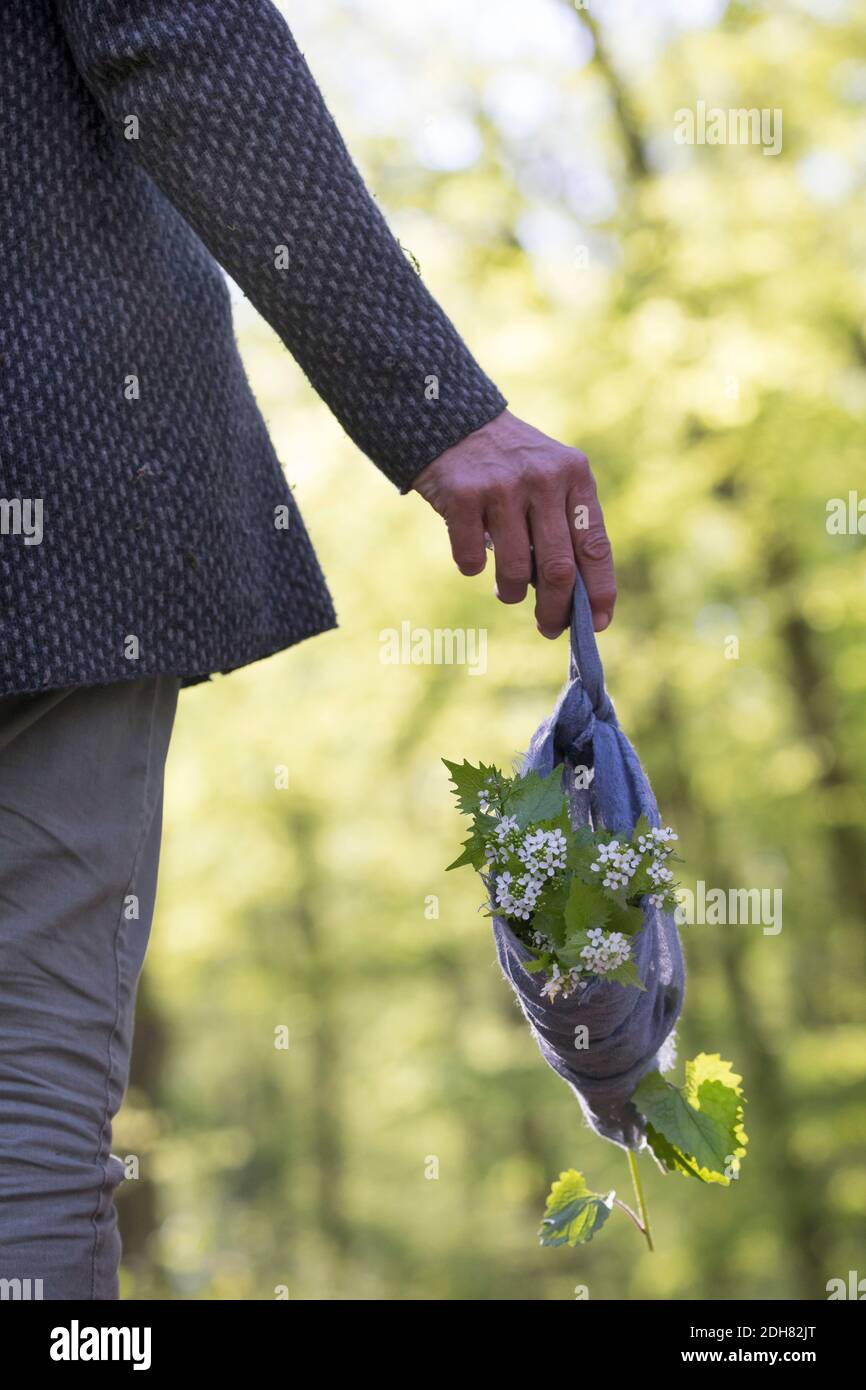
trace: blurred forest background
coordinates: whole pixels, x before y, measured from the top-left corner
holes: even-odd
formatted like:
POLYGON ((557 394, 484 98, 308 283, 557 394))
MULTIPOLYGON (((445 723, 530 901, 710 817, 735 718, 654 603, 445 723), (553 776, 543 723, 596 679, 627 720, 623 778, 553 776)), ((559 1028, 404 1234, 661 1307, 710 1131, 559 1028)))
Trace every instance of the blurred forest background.
POLYGON ((274 335, 236 294, 237 327, 249 373, 335 594, 340 630, 182 696, 169 768, 162 887, 140 1002, 132 1087, 115 1130, 114 1152, 140 1157, 140 1175, 120 1192, 125 1298, 230 1299, 381 1300, 560 1300, 586 1284, 591 1299, 824 1299, 827 1280, 866 1270, 866 1023, 863 1006, 866 959, 866 554, 862 535, 828 535, 826 502, 865 484, 862 426, 866 397, 866 57, 865 7, 842 0, 593 0, 590 11, 561 0, 294 0, 281 6, 390 224, 517 414, 590 455, 615 548, 620 595, 615 622, 599 640, 613 702, 651 777, 665 820, 680 832, 683 884, 783 888, 783 930, 773 937, 752 926, 683 928, 689 978, 679 1057, 719 1049, 745 1077, 750 1151, 738 1183, 709 1189, 641 1162, 658 1248, 651 1255, 621 1213, 583 1250, 541 1250, 536 1234, 550 1180, 570 1165, 629 1200, 625 1154, 588 1134, 569 1089, 544 1066, 498 969, 475 875, 443 872, 463 834, 440 757, 510 764, 551 706, 565 673, 568 644, 539 637, 530 610, 497 603, 490 573, 469 581, 453 570, 443 525, 418 497, 403 498, 348 441, 274 335), (784 149, 676 144, 675 111, 697 105, 782 109, 784 149), (379 634, 407 620, 416 628, 487 629, 488 667, 382 665, 379 634))

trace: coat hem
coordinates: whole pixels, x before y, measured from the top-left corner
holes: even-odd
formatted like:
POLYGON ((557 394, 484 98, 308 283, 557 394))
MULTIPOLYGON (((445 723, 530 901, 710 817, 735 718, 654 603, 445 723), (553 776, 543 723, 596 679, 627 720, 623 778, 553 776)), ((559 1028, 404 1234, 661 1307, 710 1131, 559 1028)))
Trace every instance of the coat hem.
POLYGON ((5 681, 0 688, 0 699, 41 694, 57 689, 74 689, 115 684, 138 679, 146 679, 158 676, 176 676, 182 689, 207 682, 217 675, 228 675, 247 666, 269 658, 289 649, 312 637, 338 629, 339 625, 335 616, 332 621, 311 623, 258 647, 254 647, 244 654, 230 658, 231 664, 224 665, 225 658, 215 658, 203 666, 184 662, 165 662, 155 659, 148 667, 82 677, 71 676, 66 680, 60 675, 46 677, 43 681, 20 684, 13 679, 9 685, 5 681))

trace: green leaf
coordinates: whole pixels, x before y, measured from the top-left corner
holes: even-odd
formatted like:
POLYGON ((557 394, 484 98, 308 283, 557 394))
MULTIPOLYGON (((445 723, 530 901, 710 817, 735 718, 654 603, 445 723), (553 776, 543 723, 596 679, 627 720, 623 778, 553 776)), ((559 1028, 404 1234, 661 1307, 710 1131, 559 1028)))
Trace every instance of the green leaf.
POLYGON ((501 779, 503 774, 494 766, 487 766, 482 763, 477 768, 466 761, 461 765, 443 758, 442 760, 449 772, 460 812, 467 815, 480 815, 479 797, 482 791, 489 791, 488 778, 501 779))
POLYGON ((729 1151, 723 1173, 709 1176, 708 1180, 727 1185, 738 1172, 741 1159, 745 1156, 748 1138, 743 1126, 743 1108, 745 1101, 741 1087, 742 1077, 734 1072, 731 1062, 721 1059, 719 1054, 700 1054, 686 1062, 686 1079, 685 1092, 688 1098, 709 1113, 715 1113, 725 1122, 731 1108, 730 1093, 734 1093, 738 1099, 734 1121, 735 1144, 729 1151))
POLYGON ((463 849, 461 855, 446 868, 446 872, 452 869, 466 865, 470 865, 477 869, 483 869, 488 862, 485 850, 485 838, 491 835, 497 822, 497 817, 477 813, 474 820, 470 835, 463 843, 463 849))
POLYGON ((726 1126, 716 1113, 708 1114, 685 1097, 684 1093, 663 1079, 659 1072, 652 1072, 641 1081, 634 1094, 634 1103, 674 1149, 692 1161, 695 1167, 713 1173, 723 1172, 727 1154, 731 1153, 735 1138, 733 1123, 736 1113, 736 1094, 728 1092, 734 1103, 730 1126, 726 1126))
POLYGON ((482 839, 473 833, 463 844, 463 848, 459 857, 446 867, 446 872, 469 864, 477 870, 483 868, 485 863, 487 862, 482 839))
POLYGON ((702 1182, 710 1180, 701 1175, 701 1172, 658 1132, 652 1125, 647 1123, 647 1139, 654 1153, 664 1167, 671 1171, 678 1171, 687 1176, 692 1176, 702 1182))
POLYGON ((559 811, 556 815, 538 823, 542 828, 550 830, 560 829, 568 843, 573 833, 570 814, 566 800, 563 796, 563 803, 559 811))
POLYGON ((607 929, 631 936, 635 935, 642 927, 644 923, 644 914, 642 908, 630 906, 619 896, 611 896, 607 898, 609 906, 609 915, 607 929))
POLYGON ((582 970, 586 970, 586 963, 581 955, 581 951, 590 944, 588 933, 583 931, 576 931, 569 934, 567 942, 557 951, 557 958, 561 966, 567 969, 576 967, 582 970))
POLYGON ((600 886, 584 883, 578 876, 573 876, 570 881, 568 897, 565 906, 565 920, 567 931, 567 940, 570 941, 572 934, 578 932, 585 932, 593 928, 605 928, 612 909, 600 886))
POLYGON ((522 963, 522 967, 527 973, 532 974, 551 969, 552 960, 549 953, 545 953, 537 957, 522 963))
POLYGON ((613 1190, 605 1196, 590 1191, 582 1174, 573 1169, 561 1173, 559 1179, 554 1182, 548 1195, 539 1235, 541 1246, 577 1245, 589 1242, 609 1216, 615 1194, 613 1190))
POLYGON ((686 1064, 686 1086, 679 1090, 655 1071, 647 1075, 635 1090, 633 1102, 649 1122, 648 1139, 659 1160, 670 1169, 690 1174, 702 1181, 728 1186, 746 1150, 747 1137, 742 1125, 743 1105, 740 1077, 734 1074, 730 1065, 717 1055, 700 1054, 686 1064))
POLYGON ((576 874, 585 884, 592 886, 601 884, 602 872, 591 870, 591 864, 598 859, 598 849, 593 831, 588 826, 582 826, 573 832, 569 840, 566 861, 567 868, 576 874))
POLYGON ((568 882, 564 879, 543 889, 538 906, 533 914, 531 921, 532 930, 542 933, 557 949, 565 944, 566 928, 564 913, 568 894, 568 882))
POLYGON ((638 898, 645 894, 659 892, 658 888, 653 882, 649 874, 650 860, 646 858, 637 868, 628 885, 628 895, 630 899, 638 898))
POLYGON ((520 829, 559 816, 566 798, 562 786, 562 765, 558 765, 545 779, 533 770, 513 782, 508 801, 508 814, 515 817, 520 829))
POLYGON ((699 1053, 696 1057, 686 1062, 686 1090, 690 1097, 696 1095, 704 1081, 718 1081, 733 1090, 738 1096, 742 1096, 742 1077, 734 1073, 731 1062, 721 1059, 720 1054, 711 1054, 699 1053))
POLYGON ((634 987, 641 991, 645 991, 645 987, 641 979, 635 963, 631 958, 605 974, 600 978, 610 981, 615 981, 625 986, 634 987))

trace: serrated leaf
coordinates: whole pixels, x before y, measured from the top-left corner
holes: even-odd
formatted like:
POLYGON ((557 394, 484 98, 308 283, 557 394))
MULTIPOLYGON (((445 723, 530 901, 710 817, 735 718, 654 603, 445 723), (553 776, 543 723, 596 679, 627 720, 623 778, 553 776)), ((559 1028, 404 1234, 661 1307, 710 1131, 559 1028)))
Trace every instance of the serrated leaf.
POLYGON ((585 969, 587 964, 581 955, 581 951, 590 944, 588 932, 576 931, 569 934, 567 943, 558 950, 557 955, 559 963, 567 969, 574 967, 585 969))
POLYGON ((645 859, 637 868, 628 885, 628 899, 635 899, 650 893, 654 894, 660 891, 650 876, 649 870, 651 861, 645 859))
POLYGON ((592 870, 591 865, 598 859, 598 851, 592 831, 587 827, 583 826, 573 833, 568 845, 566 860, 566 867, 589 886, 600 885, 602 876, 601 872, 592 870))
POLYGON ((463 848, 459 857, 446 867, 446 872, 462 866, 469 865, 478 870, 487 862, 483 843, 473 834, 463 844, 463 848))
POLYGON ((624 986, 633 987, 645 993, 645 988, 634 960, 629 959, 612 970, 605 973, 602 978, 607 981, 615 981, 624 986))
POLYGON ((668 1171, 678 1171, 688 1176, 692 1176, 703 1182, 708 1181, 694 1165, 659 1133, 652 1125, 647 1123, 647 1139, 655 1155, 668 1171))
MULTIPOLYGON (((693 1103, 696 1099, 704 1111, 718 1114, 724 1121, 731 1107, 730 1092, 742 1099, 742 1077, 734 1072, 731 1062, 721 1059, 719 1054, 700 1054, 685 1063, 686 1077, 685 1094, 693 1103)), ((709 1173, 704 1180, 729 1185, 732 1175, 738 1172, 741 1160, 745 1155, 748 1142, 748 1137, 743 1127, 743 1099, 736 1107, 734 1125, 735 1143, 728 1153, 724 1171, 720 1174, 709 1173)))
POLYGON ((521 829, 558 816, 566 799, 562 786, 562 765, 558 766, 544 779, 534 770, 514 782, 508 800, 508 814, 514 817, 521 829))
POLYGON ((686 1090, 690 1097, 694 1096, 704 1081, 719 1081, 735 1091, 737 1095, 742 1096, 742 1077, 734 1073, 731 1062, 721 1059, 720 1054, 712 1054, 698 1053, 696 1057, 687 1061, 685 1065, 686 1075, 686 1090))
POLYGON ((634 1103, 649 1121, 652 1132, 647 1137, 660 1161, 668 1168, 697 1176, 701 1181, 730 1185, 731 1169, 736 1170, 746 1150, 747 1137, 742 1125, 743 1109, 741 1079, 719 1055, 700 1054, 686 1065, 686 1086, 681 1090, 670 1084, 656 1070, 642 1079, 633 1096, 634 1103))
POLYGON ((628 905, 619 898, 608 898, 610 912, 607 929, 629 936, 635 935, 644 925, 644 913, 642 908, 628 905))
POLYGON ((496 767, 482 764, 476 767, 465 761, 461 765, 443 758, 442 760, 449 772, 459 810, 466 815, 481 815, 479 803, 480 792, 485 791, 488 777, 501 775, 496 767))
MULTIPOLYGON (((692 1159, 698 1168, 705 1168, 711 1172, 720 1172, 735 1140, 732 1123, 728 1128, 715 1114, 706 1114, 699 1105, 691 1103, 681 1091, 663 1079, 659 1072, 652 1072, 637 1086, 633 1099, 638 1108, 667 1141, 688 1158, 692 1159)), ((728 1093, 736 1106, 736 1095, 732 1091, 728 1093)))
POLYGON ((600 888, 584 882, 577 876, 570 878, 568 895, 565 905, 564 913, 567 932, 567 942, 575 932, 585 932, 593 928, 604 928, 609 918, 611 907, 600 888))
POLYGON ((550 954, 546 953, 538 957, 522 963, 522 967, 527 973, 532 974, 542 971, 549 970, 551 966, 551 959, 550 954))
POLYGON ((589 1242, 607 1219, 612 1209, 614 1194, 613 1190, 605 1196, 590 1191, 582 1174, 573 1169, 561 1173, 559 1179, 554 1182, 548 1195, 539 1235, 541 1246, 577 1245, 589 1242))
POLYGON ((459 857, 446 867, 446 872, 465 865, 470 865, 478 870, 484 868, 488 863, 485 847, 485 838, 490 836, 497 823, 496 817, 478 813, 474 820, 470 834, 463 844, 463 848, 459 857))
POLYGON ((568 882, 564 880, 559 883, 545 888, 542 895, 541 904, 532 915, 532 929, 539 932, 558 948, 565 944, 566 928, 564 914, 568 891, 568 882))
POLYGON ((573 834, 571 823, 571 819, 566 800, 564 798, 562 806, 557 814, 539 823, 544 829, 552 830, 557 829, 561 830, 567 842, 573 834))

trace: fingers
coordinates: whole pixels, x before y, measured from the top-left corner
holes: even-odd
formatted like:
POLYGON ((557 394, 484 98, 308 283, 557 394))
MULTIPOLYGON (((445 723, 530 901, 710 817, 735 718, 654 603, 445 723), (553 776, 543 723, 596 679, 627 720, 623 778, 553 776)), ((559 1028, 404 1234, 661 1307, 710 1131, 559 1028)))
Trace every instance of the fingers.
POLYGON ((532 577, 532 558, 527 517, 524 511, 516 504, 489 508, 487 515, 487 529, 493 543, 496 571, 496 596, 506 604, 520 603, 525 597, 532 577))
POLYGON ((461 499, 461 504, 448 513, 446 521, 454 561, 461 573, 467 576, 477 575, 483 571, 486 565, 487 552, 485 547, 483 514, 480 504, 468 499, 461 499))
POLYGON ((575 468, 575 478, 568 495, 568 511, 574 555, 586 588, 592 613, 594 631, 603 631, 612 620, 617 594, 612 547, 607 534, 594 479, 585 456, 578 453, 575 468))
POLYGON ((544 636, 557 637, 570 623, 575 579, 579 570, 587 591, 595 630, 601 631, 611 622, 617 597, 612 552, 588 459, 580 451, 553 440, 506 411, 439 455, 420 472, 413 485, 446 522, 455 563, 464 576, 480 574, 486 567, 485 528, 490 534, 495 552, 497 596, 505 603, 520 603, 531 584, 536 586, 536 623, 544 636))
POLYGON ((576 574, 576 560, 565 507, 565 498, 561 487, 544 488, 532 505, 530 511, 530 521, 535 557, 536 581, 536 598, 535 615, 538 629, 546 638, 555 638, 569 625, 576 574))

